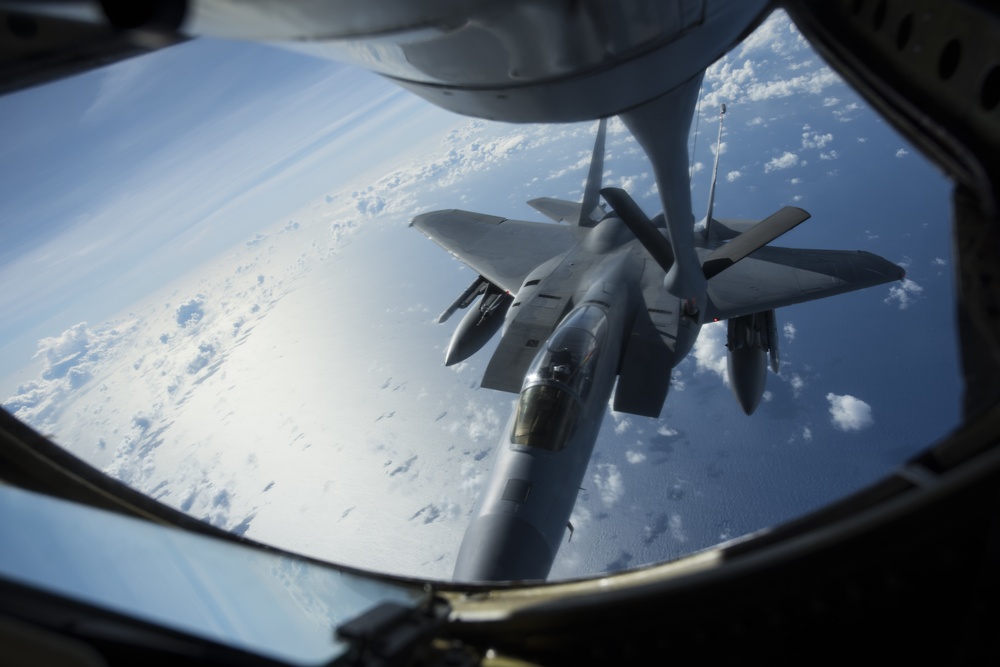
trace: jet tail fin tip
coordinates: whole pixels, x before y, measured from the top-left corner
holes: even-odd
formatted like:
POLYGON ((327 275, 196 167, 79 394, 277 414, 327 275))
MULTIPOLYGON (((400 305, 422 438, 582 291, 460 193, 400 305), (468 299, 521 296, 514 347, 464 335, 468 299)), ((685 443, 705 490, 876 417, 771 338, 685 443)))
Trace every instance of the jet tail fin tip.
POLYGON ((599 210, 599 194, 601 189, 605 151, 605 143, 607 119, 602 117, 599 124, 587 180, 578 220, 579 227, 592 227, 598 221, 592 218, 594 211, 599 210))

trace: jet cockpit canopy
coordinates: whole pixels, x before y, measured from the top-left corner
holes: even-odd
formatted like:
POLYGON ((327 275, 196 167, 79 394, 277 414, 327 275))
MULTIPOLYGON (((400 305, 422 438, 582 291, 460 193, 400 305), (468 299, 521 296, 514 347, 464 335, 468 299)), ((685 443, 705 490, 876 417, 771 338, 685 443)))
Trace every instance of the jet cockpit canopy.
POLYGON ((513 433, 511 437, 512 444, 538 447, 558 452, 565 447, 577 419, 581 404, 586 398, 592 386, 593 375, 608 325, 606 313, 598 306, 586 305, 571 312, 546 343, 529 368, 518 402, 513 433))

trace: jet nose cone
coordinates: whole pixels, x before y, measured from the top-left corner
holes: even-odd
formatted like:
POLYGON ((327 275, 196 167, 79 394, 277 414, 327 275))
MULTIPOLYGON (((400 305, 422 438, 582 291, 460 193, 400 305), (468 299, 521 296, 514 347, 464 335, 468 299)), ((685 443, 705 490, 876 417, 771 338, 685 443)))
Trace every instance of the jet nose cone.
POLYGON ((556 553, 535 526, 511 514, 488 514, 475 518, 465 533, 456 564, 453 580, 467 582, 486 581, 543 580, 547 577, 556 553))

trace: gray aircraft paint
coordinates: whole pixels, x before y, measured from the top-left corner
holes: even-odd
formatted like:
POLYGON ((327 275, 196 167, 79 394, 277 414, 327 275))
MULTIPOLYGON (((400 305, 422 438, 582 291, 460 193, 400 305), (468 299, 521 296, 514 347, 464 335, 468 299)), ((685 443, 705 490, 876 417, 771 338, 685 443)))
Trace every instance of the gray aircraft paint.
MULTIPOLYGON (((767 353, 777 354, 773 308, 885 283, 903 277, 902 269, 880 257, 864 252, 784 249, 765 245, 809 217, 807 212, 789 206, 760 222, 713 220, 704 232, 690 233, 690 253, 675 255, 669 224, 660 216, 651 222, 624 191, 612 188, 600 191, 613 210, 593 227, 584 205, 550 199, 532 200, 532 205, 556 220, 571 218, 577 225, 527 222, 457 210, 431 212, 415 217, 412 225, 478 272, 482 278, 514 295, 503 325, 501 340, 484 374, 482 386, 519 394, 519 402, 502 435, 492 469, 460 548, 453 578, 465 581, 545 579, 565 533, 613 389, 615 411, 657 417, 669 390, 671 371, 691 350, 703 323, 716 319, 732 319, 730 367, 734 392, 744 412, 753 413, 765 386, 767 353), (601 312, 606 320, 586 394, 561 398, 549 414, 552 422, 570 418, 570 426, 557 429, 558 442, 517 442, 518 415, 544 392, 528 390, 542 385, 565 386, 540 377, 539 365, 555 352, 547 346, 576 327, 583 309, 601 312), (678 268, 678 275, 698 275, 706 288, 697 310, 684 307, 687 300, 670 293, 669 269, 693 260, 694 268, 678 268)), ((466 337, 486 338, 467 324, 467 315, 449 346, 449 352, 466 337)), ((605 123, 599 125, 594 162, 602 158, 605 123)), ((468 301, 468 289, 456 303, 468 301)), ((462 346, 471 355, 476 345, 462 346)))

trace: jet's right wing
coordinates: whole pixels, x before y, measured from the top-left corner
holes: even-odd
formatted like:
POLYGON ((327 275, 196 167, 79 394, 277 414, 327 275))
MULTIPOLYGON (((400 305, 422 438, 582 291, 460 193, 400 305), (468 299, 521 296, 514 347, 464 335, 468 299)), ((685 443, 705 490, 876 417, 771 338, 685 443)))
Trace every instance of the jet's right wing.
POLYGON ((818 250, 795 249, 765 246, 713 276, 708 282, 708 318, 727 319, 857 290, 901 279, 906 275, 902 268, 877 255, 864 251, 818 250))
POLYGON ((514 220, 478 213, 454 209, 422 214, 414 218, 411 225, 494 284, 516 295, 528 273, 544 262, 571 249, 577 242, 579 228, 554 224, 514 220))

